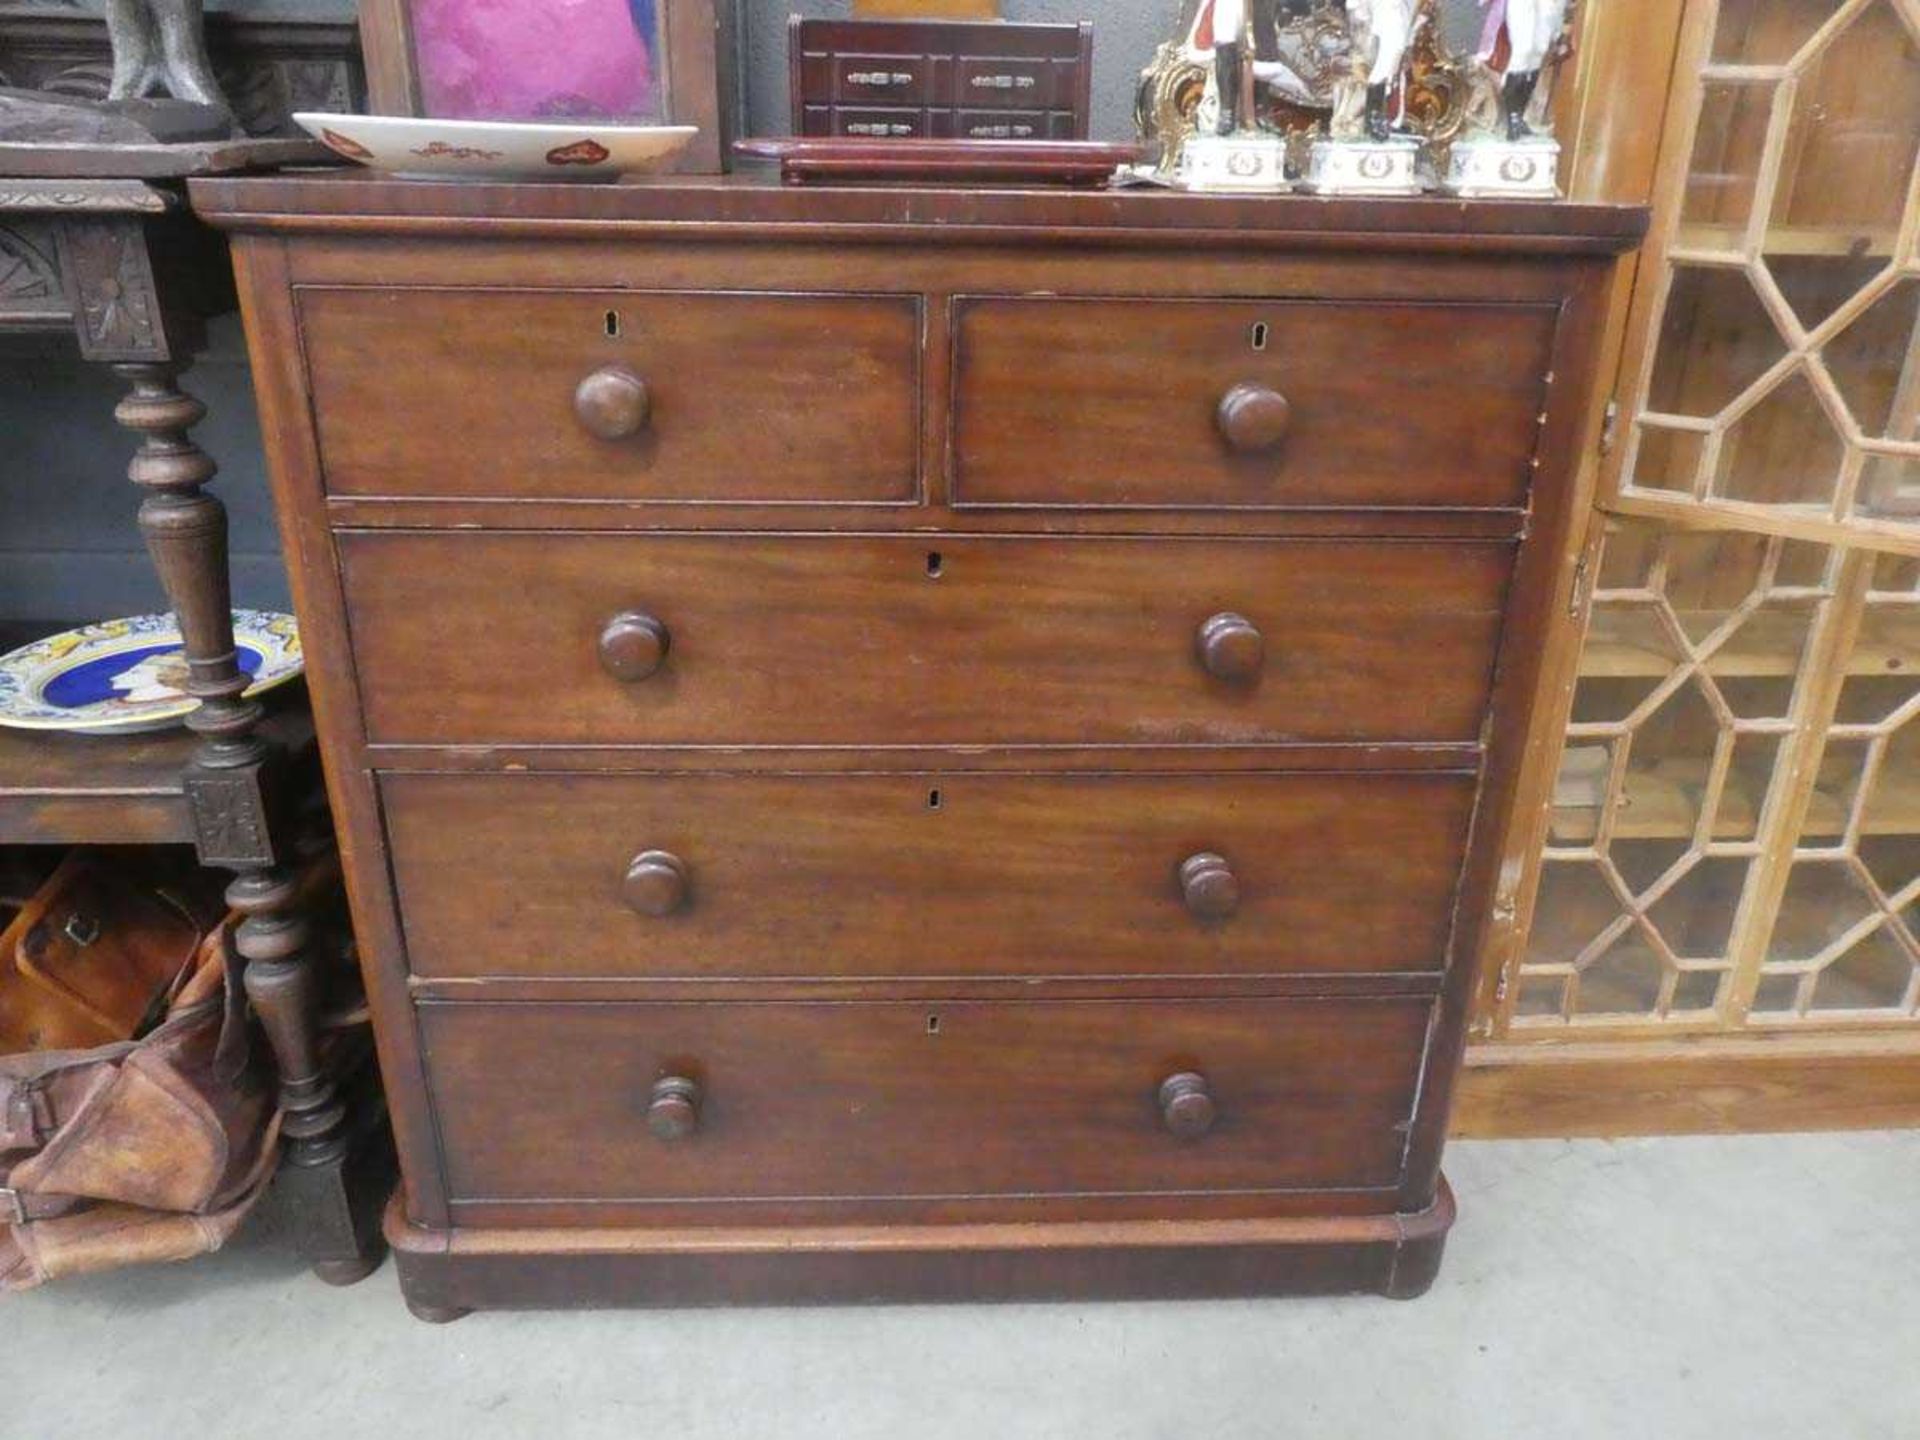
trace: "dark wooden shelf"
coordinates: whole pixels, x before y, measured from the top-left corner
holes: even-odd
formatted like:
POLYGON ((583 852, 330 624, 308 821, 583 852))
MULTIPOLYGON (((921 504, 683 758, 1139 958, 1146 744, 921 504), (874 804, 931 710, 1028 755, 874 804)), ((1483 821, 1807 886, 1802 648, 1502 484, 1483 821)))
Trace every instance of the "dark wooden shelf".
MULTIPOLYGON (((195 740, 189 731, 181 729, 121 737, 92 736, 0 729, 0 844, 191 843, 193 836, 182 777, 195 740)), ((274 696, 262 731, 297 755, 312 744, 312 726, 301 685, 274 696)))

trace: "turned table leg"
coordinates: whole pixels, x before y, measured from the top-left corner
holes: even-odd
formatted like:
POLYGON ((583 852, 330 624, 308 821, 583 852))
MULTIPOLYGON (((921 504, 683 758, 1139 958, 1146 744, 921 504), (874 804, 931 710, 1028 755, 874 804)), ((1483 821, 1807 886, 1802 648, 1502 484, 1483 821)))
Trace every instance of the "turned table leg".
MULTIPOLYGON (((185 723, 199 738, 187 783, 201 862, 235 872, 225 897, 241 917, 234 944, 244 963, 244 986, 278 1063, 285 1176, 317 1171, 304 1188, 340 1191, 339 1172, 349 1149, 347 1110, 323 1061, 317 1029, 322 987, 294 877, 277 852, 272 784, 277 754, 257 729, 263 707, 244 695, 250 681, 238 662, 232 623, 225 506, 205 489, 217 466, 187 433, 206 414, 203 404, 178 388, 171 363, 127 363, 113 366, 132 386, 115 411, 118 422, 142 437, 128 474, 145 491, 138 522, 183 634, 189 692, 202 702, 185 723)), ((307 1248, 323 1278, 338 1283, 363 1275, 378 1261, 379 1248, 339 1236, 356 1228, 336 1223, 320 1255, 307 1248)))

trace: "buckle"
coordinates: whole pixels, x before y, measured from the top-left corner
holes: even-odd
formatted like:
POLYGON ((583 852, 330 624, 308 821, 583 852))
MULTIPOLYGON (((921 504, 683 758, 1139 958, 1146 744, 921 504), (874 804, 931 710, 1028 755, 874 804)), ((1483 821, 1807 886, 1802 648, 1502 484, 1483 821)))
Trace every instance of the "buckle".
POLYGON ((37 1083, 24 1082, 15 1086, 6 1097, 4 1114, 0 1114, 0 1148, 24 1148, 44 1144, 54 1128, 51 1099, 37 1083))
POLYGON ((0 1223, 11 1225, 23 1225, 27 1223, 28 1217, 25 1205, 19 1193, 10 1187, 0 1186, 0 1223))

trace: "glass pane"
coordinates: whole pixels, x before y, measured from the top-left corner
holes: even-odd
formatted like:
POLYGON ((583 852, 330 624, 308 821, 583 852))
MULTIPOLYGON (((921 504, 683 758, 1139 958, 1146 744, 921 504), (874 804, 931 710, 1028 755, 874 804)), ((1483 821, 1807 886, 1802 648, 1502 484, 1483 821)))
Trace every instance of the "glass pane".
POLYGON ((1710 80, 1703 84, 1694 148, 1682 200, 1682 226, 1679 243, 1683 248, 1731 251, 1743 248, 1745 229, 1752 213, 1776 87, 1773 83, 1710 80))
POLYGON ((1778 999, 1782 974, 1803 977, 1796 1001, 1755 1009, 1820 1018, 1839 1012, 1912 1015, 1920 998, 1920 937, 1915 927, 1920 901, 1920 667, 1912 658, 1920 642, 1920 600, 1914 588, 1920 565, 1910 559, 1885 556, 1875 564, 1859 633, 1846 661, 1835 721, 1824 746, 1792 870, 1767 953, 1773 974, 1762 985, 1763 995, 1778 999))
POLYGON ((1721 0, 1710 57, 1715 64, 1752 65, 1782 65, 1803 48, 1823 23, 1838 9, 1842 0, 1721 0))
POLYGON ((1804 373, 1790 373, 1733 423, 1724 437, 1711 485, 1712 495, 1737 501, 1829 511, 1840 480, 1846 446, 1804 373))
POLYGON ((1569 736, 1555 781, 1548 856, 1536 898, 1533 929, 1516 977, 1514 1025, 1631 1020, 1698 1024, 1730 995, 1735 934, 1753 877, 1754 849, 1807 663, 1808 640, 1829 595, 1834 552, 1823 546, 1727 531, 1669 531, 1643 521, 1611 520, 1598 559, 1591 625, 1582 650, 1569 736))
POLYGON ((1814 1010, 1853 1009, 1881 1010, 1906 1008, 1915 972, 1914 957, 1890 927, 1883 927, 1862 940, 1820 971, 1815 981, 1811 1003, 1814 1010))
POLYGON ((1788 353, 1787 349, 1743 270, 1681 266, 1675 267, 1660 330, 1646 409, 1654 412, 1713 419, 1788 353))
POLYGON ((1637 429, 1636 448, 1628 469, 1628 483, 1646 489, 1692 493, 1700 470, 1706 437, 1700 432, 1661 428, 1644 422, 1637 429))
POLYGON ((1819 51, 1801 60, 1793 108, 1782 147, 1783 170, 1771 204, 1765 253, 1777 276, 1797 260, 1803 273, 1793 286, 1782 282, 1804 323, 1816 325, 1856 288, 1862 269, 1881 268, 1892 257, 1920 143, 1920 46, 1889 0, 1874 0, 1819 51), (1813 274, 1829 267, 1839 273, 1838 283, 1813 284, 1813 274))
POLYGON ((1578 1014, 1609 1016, 1657 1014, 1662 986, 1668 972, 1662 958, 1640 930, 1629 930, 1580 973, 1573 1007, 1578 1014))
POLYGON ((1920 19, 1907 0, 1726 0, 1717 7, 1711 59, 1697 86, 1681 90, 1697 109, 1685 188, 1664 201, 1680 209, 1662 307, 1644 359, 1646 391, 1619 478, 1623 495, 1655 493, 1711 505, 1764 506, 1790 517, 1842 524, 1851 519, 1920 518, 1920 454, 1899 447, 1920 442, 1920 276, 1913 272, 1914 180, 1920 154, 1920 19), (1659 422, 1668 416, 1704 422, 1696 432, 1659 422))
POLYGON ((1819 354, 1857 423, 1868 436, 1900 440, 1913 439, 1920 426, 1920 331, 1915 324, 1920 315, 1920 280, 1904 279, 1878 296, 1866 310, 1836 335, 1819 354))
POLYGON ((1920 517, 1920 457, 1868 453, 1857 493, 1856 509, 1866 515, 1887 518, 1920 517))

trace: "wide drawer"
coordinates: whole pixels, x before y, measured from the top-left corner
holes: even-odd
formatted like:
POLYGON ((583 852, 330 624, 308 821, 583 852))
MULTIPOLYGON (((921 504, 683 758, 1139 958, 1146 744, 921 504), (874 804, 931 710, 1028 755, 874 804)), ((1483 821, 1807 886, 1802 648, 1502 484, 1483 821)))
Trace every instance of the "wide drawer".
POLYGON ((1431 1007, 1427 1000, 1235 1000, 1136 1003, 1100 1001, 599 1004, 431 1003, 418 1011, 450 1196, 457 1200, 916 1199, 965 1196, 1115 1195, 1391 1186, 1398 1181, 1431 1007), (1211 1128, 1184 1139, 1171 1129, 1162 1089, 1177 1074, 1200 1077, 1185 1084, 1170 1123, 1194 1131, 1212 1110, 1211 1128))
POLYGON ((1251 508, 1360 506, 1519 507, 1527 502, 1556 316, 1550 307, 1461 303, 971 298, 954 301, 952 489, 959 505, 1251 508))
POLYGON ((1234 975, 1440 969, 1475 791, 1474 777, 1460 774, 1012 775, 432 775, 383 775, 381 788, 411 967, 428 978, 497 975, 685 978, 1234 975))
POLYGON ((917 297, 302 287, 297 293, 322 462, 329 492, 342 495, 586 498, 729 503, 910 502, 918 493, 920 303, 917 297))
POLYGON ((1507 542, 1307 542, 873 536, 631 535, 353 531, 337 537, 369 737, 376 742, 764 745, 1145 744, 1477 740, 1490 685, 1512 550, 1507 542), (1219 678, 1208 666, 1238 667, 1240 678, 1219 678))

